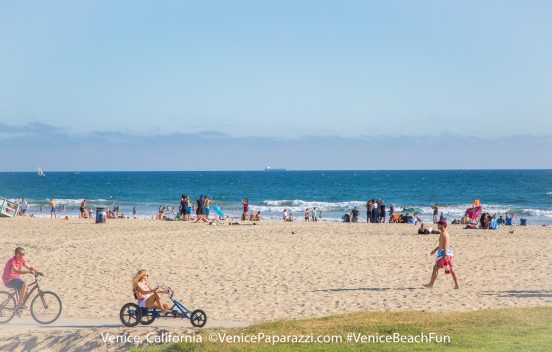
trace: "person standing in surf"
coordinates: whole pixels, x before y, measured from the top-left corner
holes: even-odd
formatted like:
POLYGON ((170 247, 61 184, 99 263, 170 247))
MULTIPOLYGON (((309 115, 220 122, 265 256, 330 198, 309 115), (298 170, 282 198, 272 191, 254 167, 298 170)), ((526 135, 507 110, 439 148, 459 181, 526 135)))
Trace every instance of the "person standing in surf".
POLYGON ((249 205, 248 198, 244 198, 246 199, 242 200, 243 209, 242 216, 242 221, 246 221, 247 219, 248 209, 249 205))
POLYGON ((436 224, 439 222, 438 218, 437 218, 439 214, 439 208, 438 203, 436 203, 431 207, 433 210, 433 223, 436 224))
POLYGON ((51 207, 51 213, 50 211, 51 217, 52 218, 56 218, 56 204, 54 199, 52 198, 51 198, 49 203, 51 207))

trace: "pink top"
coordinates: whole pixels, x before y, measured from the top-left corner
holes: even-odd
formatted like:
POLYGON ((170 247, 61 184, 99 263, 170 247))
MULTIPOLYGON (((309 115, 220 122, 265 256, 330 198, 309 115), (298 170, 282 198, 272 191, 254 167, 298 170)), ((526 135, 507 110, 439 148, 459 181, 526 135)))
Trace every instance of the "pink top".
POLYGON ((19 260, 14 255, 6 264, 3 273, 2 278, 4 285, 14 279, 18 279, 21 278, 21 274, 15 273, 11 269, 14 268, 20 271, 24 263, 25 265, 27 261, 23 258, 19 260))
MULTIPOLYGON (((138 288, 139 288, 143 291, 149 291, 153 290, 147 282, 143 281, 137 283, 138 288)), ((151 293, 147 294, 144 294, 136 290, 136 295, 138 303, 139 302, 143 300, 149 298, 147 297, 151 296, 151 293)))

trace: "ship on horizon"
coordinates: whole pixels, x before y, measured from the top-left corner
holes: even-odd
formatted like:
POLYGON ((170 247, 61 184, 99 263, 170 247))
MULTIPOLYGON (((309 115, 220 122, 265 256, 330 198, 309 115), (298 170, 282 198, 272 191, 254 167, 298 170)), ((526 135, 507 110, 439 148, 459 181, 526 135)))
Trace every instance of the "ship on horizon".
POLYGON ((286 169, 282 168, 273 168, 270 166, 266 166, 264 170, 265 171, 287 171, 286 169))

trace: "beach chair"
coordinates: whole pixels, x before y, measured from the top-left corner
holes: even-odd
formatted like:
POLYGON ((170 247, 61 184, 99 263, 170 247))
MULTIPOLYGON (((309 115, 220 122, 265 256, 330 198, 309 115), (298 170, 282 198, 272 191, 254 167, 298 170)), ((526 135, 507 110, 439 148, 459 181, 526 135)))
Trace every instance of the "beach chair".
POLYGON ((520 218, 520 226, 527 226, 527 219, 525 218, 520 218))

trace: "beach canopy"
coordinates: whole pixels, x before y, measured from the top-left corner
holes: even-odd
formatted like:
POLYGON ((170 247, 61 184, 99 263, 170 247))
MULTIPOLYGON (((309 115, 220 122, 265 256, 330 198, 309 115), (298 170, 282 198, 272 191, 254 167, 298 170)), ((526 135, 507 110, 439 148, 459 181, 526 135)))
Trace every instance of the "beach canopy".
POLYGON ((423 212, 420 208, 412 207, 408 207, 410 208, 404 208, 401 212, 400 210, 399 214, 408 214, 423 213, 423 212))
POLYGON ((224 217, 224 213, 221 208, 216 205, 213 205, 213 208, 216 213, 221 217, 224 217))

